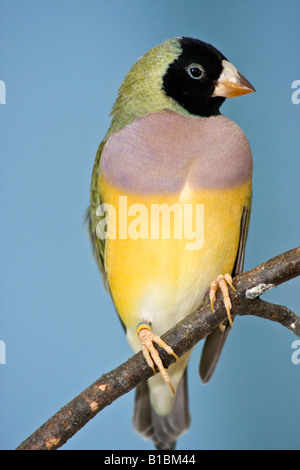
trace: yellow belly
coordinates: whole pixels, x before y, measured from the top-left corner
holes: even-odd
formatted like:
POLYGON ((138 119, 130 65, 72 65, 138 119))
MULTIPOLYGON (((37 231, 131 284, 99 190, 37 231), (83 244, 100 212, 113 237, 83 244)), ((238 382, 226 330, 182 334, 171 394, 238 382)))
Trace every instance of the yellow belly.
POLYGON ((115 211, 109 211, 107 220, 110 228, 114 225, 106 240, 105 263, 111 293, 118 313, 128 329, 133 330, 140 321, 147 320, 152 322, 152 330, 161 335, 199 305, 209 288, 210 283, 220 274, 232 271, 236 256, 239 242, 241 214, 244 206, 248 206, 251 198, 251 182, 238 187, 224 190, 205 190, 197 191, 187 188, 180 194, 152 195, 125 194, 113 187, 102 178, 100 182, 102 200, 113 207, 115 211), (163 205, 162 210, 175 204, 170 212, 170 227, 162 226, 162 217, 154 217, 157 213, 157 205, 153 211, 153 204, 163 205), (193 226, 188 216, 191 209, 193 226), (182 217, 179 223, 180 208, 182 217), (190 238, 195 233, 195 240, 190 238))

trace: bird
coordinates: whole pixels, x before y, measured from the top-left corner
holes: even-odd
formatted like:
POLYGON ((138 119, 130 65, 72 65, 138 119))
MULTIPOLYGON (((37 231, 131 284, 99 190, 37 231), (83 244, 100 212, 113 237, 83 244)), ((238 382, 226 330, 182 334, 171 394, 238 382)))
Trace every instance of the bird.
POLYGON ((126 75, 112 109, 110 126, 97 151, 92 173, 88 218, 90 236, 95 257, 129 343, 135 353, 141 350, 154 375, 136 388, 133 421, 134 428, 144 439, 151 439, 157 449, 168 450, 174 449, 179 438, 190 426, 187 383, 187 368, 191 350, 179 357, 173 349, 161 339, 162 335, 200 305, 209 296, 212 312, 218 288, 222 291, 228 318, 206 338, 200 363, 200 377, 205 384, 211 378, 228 334, 232 326, 230 291, 235 289, 232 278, 243 270, 244 257, 252 200, 252 154, 248 139, 239 126, 220 112, 220 107, 226 99, 254 92, 254 87, 218 49, 202 40, 184 36, 171 38, 151 49, 139 58, 126 75), (177 359, 166 371, 159 355, 157 344, 177 359))

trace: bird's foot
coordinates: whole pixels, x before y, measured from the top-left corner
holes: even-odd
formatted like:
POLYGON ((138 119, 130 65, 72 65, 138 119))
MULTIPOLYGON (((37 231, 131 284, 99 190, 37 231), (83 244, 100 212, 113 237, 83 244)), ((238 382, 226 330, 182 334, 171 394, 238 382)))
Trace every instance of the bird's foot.
POLYGON ((137 334, 141 342, 143 355, 147 363, 154 373, 156 373, 155 364, 160 372, 165 383, 168 384, 173 394, 175 395, 175 391, 170 379, 169 375, 164 367, 158 352, 152 343, 155 343, 161 347, 169 354, 174 356, 178 360, 179 358, 172 348, 167 344, 157 335, 152 332, 150 326, 146 323, 142 322, 137 327, 137 334))
MULTIPOLYGON (((231 315, 231 310, 232 306, 230 298, 228 288, 228 284, 232 289, 232 290, 236 291, 233 285, 231 275, 228 273, 224 275, 220 275, 211 283, 210 288, 210 294, 211 311, 214 312, 214 303, 216 299, 216 293, 219 288, 221 289, 223 296, 224 305, 226 309, 227 313, 228 320, 231 327, 233 326, 233 323, 231 315)), ((221 331, 225 332, 225 327, 222 322, 219 326, 221 331)))

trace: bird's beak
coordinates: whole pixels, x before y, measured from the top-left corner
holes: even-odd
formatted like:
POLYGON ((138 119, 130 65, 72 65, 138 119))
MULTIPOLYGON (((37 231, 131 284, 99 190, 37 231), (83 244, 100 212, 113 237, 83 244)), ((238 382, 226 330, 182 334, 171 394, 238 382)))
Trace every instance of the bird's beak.
POLYGON ((255 89, 243 75, 239 73, 237 69, 229 62, 226 60, 222 60, 223 70, 216 84, 214 92, 212 97, 219 96, 227 98, 230 98, 257 91, 255 89))

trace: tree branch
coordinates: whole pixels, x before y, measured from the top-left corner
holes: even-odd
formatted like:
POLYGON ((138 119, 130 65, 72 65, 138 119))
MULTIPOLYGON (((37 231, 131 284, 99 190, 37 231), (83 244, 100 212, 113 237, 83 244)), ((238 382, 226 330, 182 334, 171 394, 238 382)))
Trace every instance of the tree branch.
MULTIPOLYGON (((140 352, 112 371, 101 376, 97 381, 66 405, 22 443, 16 450, 54 450, 60 447, 100 411, 121 396, 133 389, 140 383, 150 378, 154 374, 148 366, 140 352)), ((232 315, 253 315, 279 323, 300 337, 300 318, 286 307, 272 304, 258 299, 264 292, 300 275, 300 246, 273 258, 250 271, 235 277, 234 282, 237 292, 231 292, 232 308, 232 315)), ((163 336, 164 341, 171 345, 175 352, 180 356, 213 331, 223 321, 227 318, 226 312, 220 295, 218 293, 214 312, 212 313, 208 302, 204 302, 199 309, 185 318, 163 336)), ((160 349, 160 354, 166 368, 173 362, 174 358, 160 349)))

